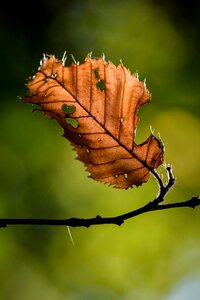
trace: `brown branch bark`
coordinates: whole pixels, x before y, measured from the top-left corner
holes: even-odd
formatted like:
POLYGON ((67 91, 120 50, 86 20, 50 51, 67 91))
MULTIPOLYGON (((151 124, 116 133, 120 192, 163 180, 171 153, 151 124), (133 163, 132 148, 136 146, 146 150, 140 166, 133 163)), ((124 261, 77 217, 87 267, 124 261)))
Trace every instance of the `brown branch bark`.
POLYGON ((144 213, 161 210, 175 208, 179 208, 183 207, 194 208, 200 205, 200 196, 195 196, 190 199, 185 201, 166 204, 163 203, 165 195, 166 195, 175 183, 175 179, 171 167, 167 167, 168 180, 167 184, 164 184, 160 177, 158 173, 154 172, 153 174, 157 180, 159 187, 159 191, 158 195, 154 200, 139 208, 130 212, 118 216, 112 217, 102 217, 99 215, 93 218, 84 219, 84 218, 55 219, 28 219, 16 218, 18 219, 10 218, 4 218, 0 219, 0 227, 6 227, 9 225, 47 225, 60 226, 83 227, 89 227, 93 225, 112 224, 118 225, 122 225, 126 220, 133 218, 144 213))

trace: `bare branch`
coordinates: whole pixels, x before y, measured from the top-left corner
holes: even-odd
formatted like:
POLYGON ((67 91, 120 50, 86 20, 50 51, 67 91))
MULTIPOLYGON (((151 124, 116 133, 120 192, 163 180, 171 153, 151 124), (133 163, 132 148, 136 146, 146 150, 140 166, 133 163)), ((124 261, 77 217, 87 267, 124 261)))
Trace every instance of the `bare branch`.
POLYGON ((83 227, 89 227, 93 225, 112 224, 119 225, 123 224, 126 220, 137 216, 147 212, 162 210, 166 209, 175 208, 185 207, 194 208, 200 205, 200 196, 195 196, 190 199, 186 201, 167 204, 157 204, 157 198, 153 201, 140 208, 130 212, 114 217, 102 217, 98 215, 96 217, 87 219, 81 218, 57 219, 0 219, 0 227, 6 227, 9 225, 47 225, 60 226, 83 227))
POLYGON ((19 219, 8 218, 0 219, 0 227, 6 227, 9 225, 47 225, 60 226, 83 227, 89 227, 93 225, 112 224, 121 225, 127 220, 142 214, 144 213, 161 210, 173 208, 178 208, 183 207, 194 208, 200 205, 200 196, 195 196, 188 200, 182 202, 178 202, 167 204, 163 203, 165 195, 167 194, 175 183, 175 178, 172 171, 172 167, 168 166, 166 169, 168 176, 168 183, 164 184, 159 174, 154 170, 153 174, 157 180, 159 185, 159 191, 158 195, 154 200, 139 208, 130 212, 118 216, 112 217, 102 217, 99 215, 93 218, 84 219, 84 218, 55 219, 19 219))

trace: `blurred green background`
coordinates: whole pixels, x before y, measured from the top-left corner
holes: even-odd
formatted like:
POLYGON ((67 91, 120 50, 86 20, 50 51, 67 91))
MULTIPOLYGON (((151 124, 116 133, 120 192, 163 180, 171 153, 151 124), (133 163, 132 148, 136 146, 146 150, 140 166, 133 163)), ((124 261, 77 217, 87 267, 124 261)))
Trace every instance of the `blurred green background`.
MULTIPOLYGON (((123 191, 117 190, 87 178, 83 165, 75 159, 75 155, 67 141, 61 137, 62 131, 55 122, 43 117, 40 113, 31 113, 31 106, 20 102, 17 96, 24 96, 27 92, 24 83, 36 71, 43 53, 54 54, 61 59, 65 50, 81 62, 87 54, 92 51, 95 57, 105 53, 107 59, 117 64, 121 60, 133 72, 138 71, 141 79, 147 78, 147 85, 152 93, 152 103, 142 108, 140 112, 141 121, 137 133, 137 142, 142 142, 149 134, 151 125, 156 135, 160 134, 165 144, 166 162, 172 164, 177 181, 176 185, 166 198, 167 202, 186 200, 199 193, 200 143, 200 76, 199 1, 155 1, 151 0, 99 1, 79 0, 69 1, 37 0, 26 4, 17 1, 13 3, 7 2, 1 4, 0 19, 1 42, 0 47, 1 61, 0 136, 0 217, 43 218, 92 217, 98 214, 105 216, 112 216, 133 210, 153 199, 157 192, 157 186, 153 178, 141 187, 123 191)), ((38 299, 59 300, 98 300, 103 299, 114 300, 151 299, 174 300, 199 299, 200 289, 200 210, 182 209, 145 214, 128 221, 122 226, 107 225, 88 228, 71 228, 75 245, 74 249, 66 228, 31 226, 13 226, 0 230, 0 300, 34 300, 38 299)))

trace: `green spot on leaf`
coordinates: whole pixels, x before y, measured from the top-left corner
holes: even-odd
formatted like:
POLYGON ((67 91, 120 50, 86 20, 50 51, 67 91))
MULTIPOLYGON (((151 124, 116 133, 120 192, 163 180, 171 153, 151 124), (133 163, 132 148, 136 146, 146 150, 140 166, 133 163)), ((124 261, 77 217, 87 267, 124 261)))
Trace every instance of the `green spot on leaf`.
POLYGON ((78 127, 78 123, 75 118, 72 118, 68 116, 73 113, 75 110, 75 106, 69 106, 65 104, 62 105, 62 110, 65 114, 66 115, 65 117, 66 123, 72 126, 73 128, 77 128, 78 127))
POLYGON ((67 123, 68 124, 72 126, 73 128, 77 128, 78 126, 78 121, 77 123, 76 119, 72 118, 67 118, 69 117, 65 118, 67 123))
POLYGON ((105 81, 103 80, 99 80, 97 84, 96 85, 99 90, 104 91, 105 89, 105 81))
POLYGON ((63 104, 62 107, 62 111, 67 115, 72 114, 75 110, 75 106, 68 106, 65 104, 63 104))

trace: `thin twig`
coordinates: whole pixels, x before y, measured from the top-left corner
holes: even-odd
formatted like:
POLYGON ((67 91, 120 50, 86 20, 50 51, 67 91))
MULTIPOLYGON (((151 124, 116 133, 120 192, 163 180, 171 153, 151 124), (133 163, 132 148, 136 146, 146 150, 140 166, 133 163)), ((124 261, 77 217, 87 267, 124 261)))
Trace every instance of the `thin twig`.
POLYGON ((21 219, 8 218, 0 219, 0 227, 6 227, 9 225, 47 225, 60 226, 83 227, 89 227, 93 225, 112 224, 119 225, 119 226, 129 219, 137 216, 147 212, 162 210, 166 209, 175 208, 185 207, 194 208, 200 205, 200 196, 195 196, 190 199, 186 201, 167 204, 163 203, 165 195, 168 193, 175 183, 175 178, 172 171, 172 167, 168 166, 166 169, 168 177, 168 180, 166 184, 164 184, 159 174, 155 170, 151 173, 156 177, 159 185, 159 191, 158 195, 154 200, 139 208, 130 212, 118 216, 112 217, 102 217, 98 215, 96 217, 87 219, 81 218, 57 219, 25 219, 19 218, 21 219))
POLYGON ((157 198, 154 200, 157 204, 163 202, 166 195, 171 189, 174 186, 175 182, 175 178, 173 174, 172 167, 173 166, 167 166, 166 168, 168 181, 166 182, 168 183, 164 184, 159 174, 158 174, 155 169, 153 174, 156 178, 159 185, 159 192, 157 198))
POLYGON ((114 217, 102 217, 98 215, 96 217, 87 219, 81 218, 57 219, 0 219, 0 227, 6 227, 9 225, 47 225, 60 226, 83 227, 89 227, 93 225, 111 224, 120 225, 124 223, 127 220, 147 212, 155 211, 173 208, 185 207, 194 208, 200 205, 200 197, 195 196, 190 199, 186 201, 167 204, 158 204, 155 200, 136 210, 114 217))

